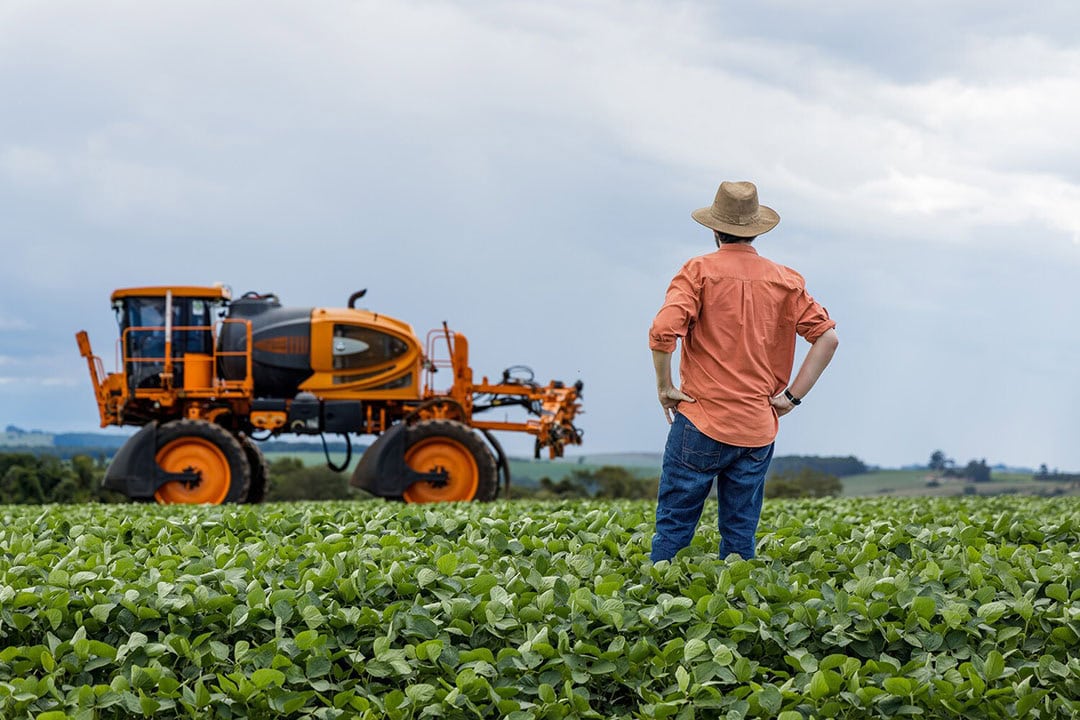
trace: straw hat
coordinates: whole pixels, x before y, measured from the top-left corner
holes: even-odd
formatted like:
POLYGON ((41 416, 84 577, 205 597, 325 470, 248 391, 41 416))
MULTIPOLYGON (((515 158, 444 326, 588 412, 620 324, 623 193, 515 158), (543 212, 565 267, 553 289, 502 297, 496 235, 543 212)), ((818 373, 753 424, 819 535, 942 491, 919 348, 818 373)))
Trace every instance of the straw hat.
POLYGON ((714 203, 709 207, 701 208, 692 212, 693 219, 707 227, 737 237, 754 237, 769 231, 779 223, 779 216, 773 209, 759 204, 756 186, 750 182, 725 182, 721 183, 716 195, 714 203))

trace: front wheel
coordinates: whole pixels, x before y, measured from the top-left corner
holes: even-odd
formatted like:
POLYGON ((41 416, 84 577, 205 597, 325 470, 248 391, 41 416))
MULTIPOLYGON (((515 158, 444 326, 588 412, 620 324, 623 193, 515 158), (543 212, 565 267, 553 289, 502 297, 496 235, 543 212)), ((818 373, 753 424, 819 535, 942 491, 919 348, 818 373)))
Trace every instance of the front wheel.
POLYGON ((497 469, 493 455, 478 435, 467 426, 451 420, 426 420, 405 429, 405 461, 408 466, 418 472, 445 472, 447 476, 446 485, 439 485, 428 482, 418 482, 411 485, 404 491, 404 499, 410 503, 449 501, 493 500, 497 490, 497 469))
POLYGON ((242 502, 248 497, 251 469, 244 450, 236 438, 220 426, 206 421, 184 419, 167 423, 158 429, 157 440, 156 462, 165 472, 180 473, 187 471, 197 472, 200 480, 190 485, 177 480, 166 483, 155 492, 155 498, 160 504, 191 503, 221 504, 242 502))

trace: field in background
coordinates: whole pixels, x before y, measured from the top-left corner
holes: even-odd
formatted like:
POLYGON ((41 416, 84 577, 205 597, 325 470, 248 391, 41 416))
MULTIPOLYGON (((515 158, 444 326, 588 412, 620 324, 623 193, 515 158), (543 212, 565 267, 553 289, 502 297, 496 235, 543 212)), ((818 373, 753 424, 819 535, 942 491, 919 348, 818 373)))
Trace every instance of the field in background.
POLYGON ((844 496, 892 495, 899 496, 929 496, 946 497, 970 493, 981 494, 1008 494, 1012 493, 1036 495, 1062 494, 1073 495, 1080 494, 1080 486, 1070 482, 1035 481, 1030 474, 992 472, 990 483, 972 483, 958 478, 939 478, 937 487, 927 483, 934 477, 928 470, 918 470, 882 470, 841 478, 844 496))

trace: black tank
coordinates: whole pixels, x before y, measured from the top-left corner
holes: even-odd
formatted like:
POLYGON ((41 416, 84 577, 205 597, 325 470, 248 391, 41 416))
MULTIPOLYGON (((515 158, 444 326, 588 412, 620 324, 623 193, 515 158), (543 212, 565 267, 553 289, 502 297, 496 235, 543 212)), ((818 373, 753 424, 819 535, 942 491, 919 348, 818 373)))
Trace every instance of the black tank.
MULTIPOLYGON (((256 398, 292 398, 297 394, 299 385, 313 374, 310 361, 311 308, 283 308, 276 295, 256 295, 249 293, 230 303, 226 318, 234 320, 249 320, 252 325, 252 363, 256 398)), ((246 331, 242 323, 225 322, 219 337, 219 352, 235 352, 244 350, 246 331)), ((239 380, 244 377, 245 365, 243 356, 221 357, 219 371, 226 380, 239 380)))

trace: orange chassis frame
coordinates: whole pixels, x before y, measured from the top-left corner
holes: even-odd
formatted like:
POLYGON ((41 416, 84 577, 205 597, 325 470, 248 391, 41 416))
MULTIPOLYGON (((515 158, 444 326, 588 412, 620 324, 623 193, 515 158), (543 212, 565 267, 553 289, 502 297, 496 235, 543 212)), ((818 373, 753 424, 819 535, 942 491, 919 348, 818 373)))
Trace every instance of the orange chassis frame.
MULTIPOLYGON (((170 327, 128 327, 117 341, 119 372, 106 374, 100 357, 94 355, 85 330, 76 334, 80 352, 86 360, 94 387, 102 427, 124 424, 124 412, 130 400, 142 400, 163 408, 177 408, 177 416, 212 421, 225 414, 250 418, 254 389, 252 366, 252 330, 250 320, 227 319, 210 326, 170 327), (213 354, 173 357, 172 332, 209 331, 217 335, 223 323, 243 323, 246 335, 244 350, 225 352, 214 350, 213 354), (217 368, 220 357, 244 357, 245 375, 240 380, 224 380, 211 370, 207 383, 192 382, 188 373, 181 387, 175 385, 177 365, 198 360, 217 368), (131 334, 165 331, 164 357, 130 357, 127 350, 131 334), (127 370, 138 362, 162 365, 161 387, 130 389, 127 382, 127 370)), ((536 451, 546 447, 551 458, 562 457, 564 446, 581 444, 581 436, 572 423, 580 409, 580 384, 570 387, 554 381, 545 386, 519 381, 489 382, 487 376, 474 385, 468 357, 468 342, 464 335, 450 331, 445 321, 442 328, 428 332, 425 355, 421 361, 425 379, 418 400, 380 399, 369 391, 358 395, 365 403, 364 423, 354 433, 379 435, 399 420, 410 422, 419 419, 444 418, 458 421, 483 432, 492 431, 524 432, 536 436, 536 451), (527 407, 537 418, 522 422, 473 420, 476 396, 491 396, 501 401, 485 408, 518 405, 527 407), (436 370, 451 369, 454 383, 443 392, 433 389, 436 370), (435 345, 445 340, 449 357, 438 358, 435 345)))

